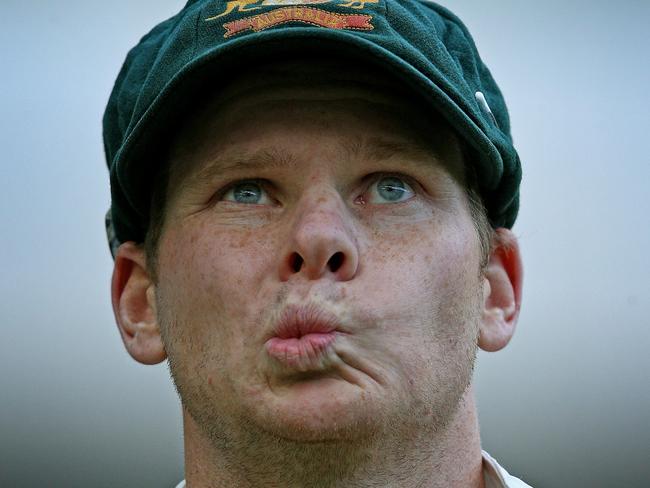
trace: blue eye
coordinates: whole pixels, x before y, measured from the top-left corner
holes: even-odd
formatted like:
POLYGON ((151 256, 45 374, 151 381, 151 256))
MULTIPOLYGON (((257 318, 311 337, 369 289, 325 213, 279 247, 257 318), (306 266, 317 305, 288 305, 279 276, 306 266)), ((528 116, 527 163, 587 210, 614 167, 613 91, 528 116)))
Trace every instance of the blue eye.
POLYGON ((260 184, 253 181, 245 181, 234 184, 223 196, 222 200, 244 204, 265 204, 272 203, 267 193, 260 184))
POLYGON ((401 178, 394 176, 387 176, 379 179, 370 186, 369 193, 369 203, 395 203, 405 201, 411 198, 414 194, 413 189, 401 178))

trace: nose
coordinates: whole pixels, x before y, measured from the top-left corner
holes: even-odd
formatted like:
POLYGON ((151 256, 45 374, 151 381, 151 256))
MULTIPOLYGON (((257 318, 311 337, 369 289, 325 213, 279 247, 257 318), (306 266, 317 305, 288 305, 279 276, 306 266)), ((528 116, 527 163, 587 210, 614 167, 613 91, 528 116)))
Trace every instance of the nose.
POLYGON ((357 274, 359 263, 359 252, 348 210, 338 194, 316 197, 298 203, 296 215, 292 223, 285 250, 282 255, 280 267, 280 280, 287 281, 293 277, 302 276, 309 280, 316 280, 328 275, 339 281, 349 281, 357 274))

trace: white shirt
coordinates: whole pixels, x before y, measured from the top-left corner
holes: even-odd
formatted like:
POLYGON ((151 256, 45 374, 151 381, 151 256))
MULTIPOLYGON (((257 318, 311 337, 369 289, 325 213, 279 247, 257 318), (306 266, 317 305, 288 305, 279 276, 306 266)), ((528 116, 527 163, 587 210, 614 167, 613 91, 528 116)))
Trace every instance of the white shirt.
POLYGON ((483 460, 483 473, 485 484, 485 488, 531 488, 529 485, 517 478, 511 475, 493 458, 486 452, 482 450, 483 460))
MULTIPOLYGON (((531 488, 530 486, 519 479, 511 475, 493 458, 486 452, 482 450, 483 460, 483 474, 485 482, 485 488, 531 488)), ((178 488, 185 488, 186 484, 184 480, 175 487, 178 488)))

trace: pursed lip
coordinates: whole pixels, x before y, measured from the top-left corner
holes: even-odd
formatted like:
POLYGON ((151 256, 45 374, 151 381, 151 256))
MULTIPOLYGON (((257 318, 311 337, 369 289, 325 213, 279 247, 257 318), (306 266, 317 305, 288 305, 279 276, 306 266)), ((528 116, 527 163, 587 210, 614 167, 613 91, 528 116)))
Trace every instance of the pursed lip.
POLYGON ((286 307, 281 314, 273 329, 273 336, 282 339, 300 338, 309 334, 326 334, 331 333, 340 329, 340 322, 336 315, 312 304, 307 305, 291 305, 286 307))
POLYGON ((273 335, 264 343, 267 354, 279 364, 284 365, 285 371, 300 372, 313 372, 326 370, 328 366, 326 360, 331 351, 330 347, 336 340, 339 333, 340 322, 336 315, 315 305, 311 304, 302 306, 298 305, 288 306, 284 309, 273 330, 273 335))

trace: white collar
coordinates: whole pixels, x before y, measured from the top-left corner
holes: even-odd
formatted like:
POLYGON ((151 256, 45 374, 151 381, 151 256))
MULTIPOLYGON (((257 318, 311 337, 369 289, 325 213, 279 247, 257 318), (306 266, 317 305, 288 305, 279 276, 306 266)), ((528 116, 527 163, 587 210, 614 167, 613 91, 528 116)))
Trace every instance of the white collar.
POLYGON ((485 488, 531 488, 530 486, 519 479, 511 475, 492 457, 486 452, 486 451, 482 451, 483 461, 483 473, 485 484, 485 488))

